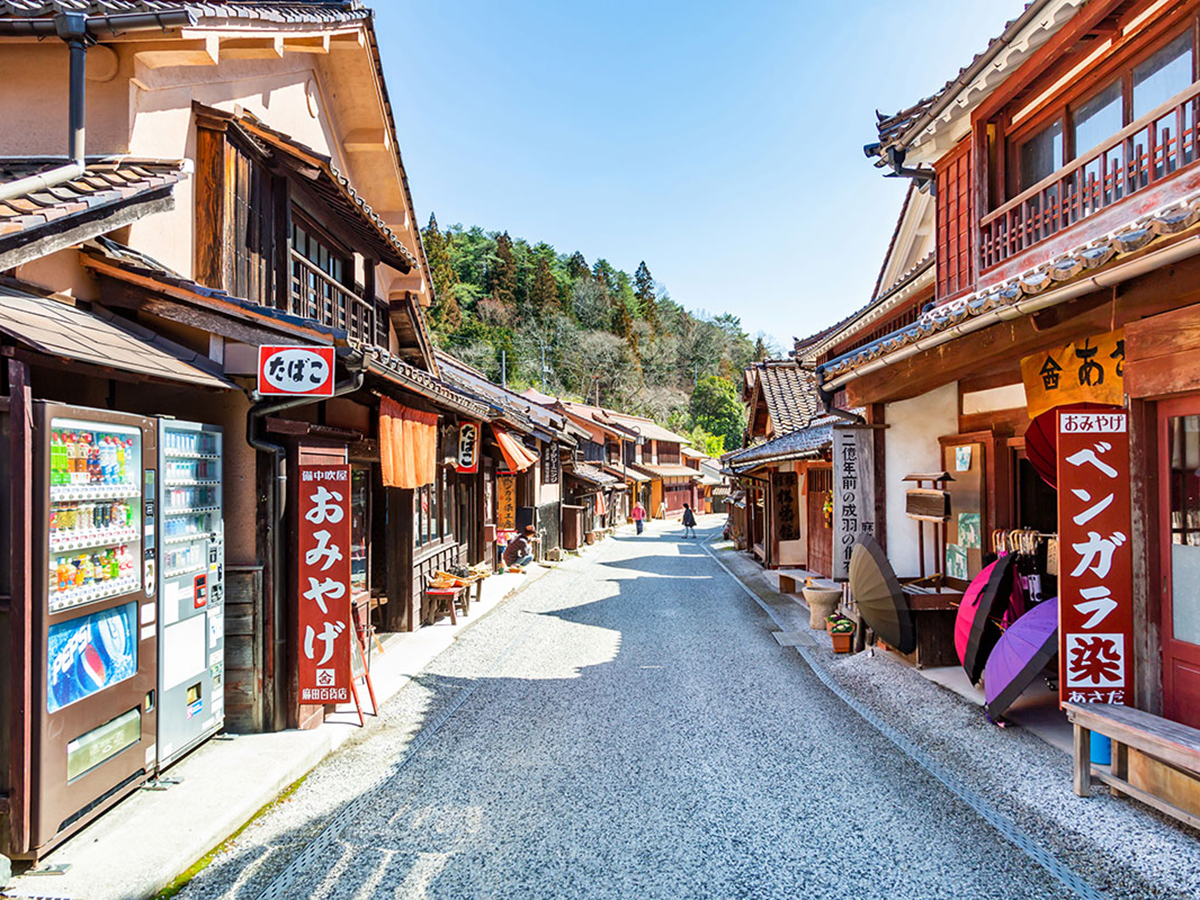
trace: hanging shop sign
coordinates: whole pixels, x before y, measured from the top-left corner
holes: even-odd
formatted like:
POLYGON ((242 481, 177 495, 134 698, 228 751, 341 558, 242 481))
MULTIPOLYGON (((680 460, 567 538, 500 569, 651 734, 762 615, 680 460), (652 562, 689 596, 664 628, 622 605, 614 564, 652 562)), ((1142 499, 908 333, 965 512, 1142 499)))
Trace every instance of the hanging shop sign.
POLYGON ((1058 406, 1086 402, 1118 406, 1124 404, 1124 329, 1075 341, 1066 345, 1023 358, 1021 366, 1029 419, 1058 406))
POLYGON ((868 427, 838 426, 833 429, 832 485, 833 505, 833 565, 832 577, 836 580, 848 580, 850 558, 859 534, 876 534, 873 444, 873 430, 868 427))
POLYGON ((514 530, 516 526, 516 478, 512 475, 498 475, 497 480, 497 527, 502 530, 514 530))
POLYGON ((556 444, 548 443, 542 455, 542 478, 543 484, 551 485, 560 483, 561 462, 559 450, 556 444))
POLYGON ((257 388, 259 395, 288 396, 334 396, 334 347, 279 346, 259 346, 257 388))
POLYGON ((350 466, 343 464, 299 466, 298 544, 297 555, 299 575, 297 609, 299 660, 298 682, 301 702, 318 703, 348 702, 350 696, 352 627, 350 593, 350 466))
POLYGON ((481 430, 479 423, 464 423, 459 426, 456 471, 461 474, 474 474, 478 471, 481 430))
POLYGON ((777 525, 777 538, 781 541, 792 541, 801 539, 799 520, 798 475, 794 472, 778 472, 773 475, 773 490, 774 508, 777 525))
POLYGON ((1107 412, 1059 412, 1058 421, 1060 672, 1060 701, 1126 704, 1132 699, 1132 548, 1128 414, 1123 408, 1107 412))

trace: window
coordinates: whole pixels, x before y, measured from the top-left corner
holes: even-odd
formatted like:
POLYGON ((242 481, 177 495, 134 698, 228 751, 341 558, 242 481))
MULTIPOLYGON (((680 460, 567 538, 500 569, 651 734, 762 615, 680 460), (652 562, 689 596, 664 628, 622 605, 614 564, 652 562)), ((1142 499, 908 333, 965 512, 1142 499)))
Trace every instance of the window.
POLYGON ((1189 86, 1193 81, 1193 58, 1192 35, 1190 31, 1182 34, 1144 61, 1133 68, 1132 79, 1133 90, 1132 94, 1133 106, 1131 119, 1136 119, 1152 111, 1189 86))
POLYGON ((1123 116, 1123 80, 1118 79, 1105 88, 1076 107, 1073 116, 1073 149, 1075 157, 1092 149, 1121 130, 1124 125, 1123 116))
POLYGON ((340 284, 347 284, 346 277, 350 267, 346 259, 331 247, 329 242, 315 235, 312 228, 302 218, 293 213, 292 236, 292 246, 295 252, 306 259, 322 272, 340 284))
POLYGON ((1064 151, 1062 121, 1056 120, 1023 143, 1020 148, 1020 182, 1019 191, 1023 191, 1047 177, 1064 164, 1064 151))
POLYGON ((974 201, 971 186, 972 157, 971 140, 965 140, 936 169, 936 253, 937 295, 939 299, 949 299, 973 287, 973 259, 974 201))

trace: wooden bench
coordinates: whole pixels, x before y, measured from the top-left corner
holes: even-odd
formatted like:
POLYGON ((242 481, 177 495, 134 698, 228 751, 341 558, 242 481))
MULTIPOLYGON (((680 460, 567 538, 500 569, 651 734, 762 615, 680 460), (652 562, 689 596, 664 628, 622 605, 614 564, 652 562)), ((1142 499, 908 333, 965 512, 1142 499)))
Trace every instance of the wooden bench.
POLYGON ((1126 706, 1067 702, 1062 706, 1074 728, 1074 792, 1081 797, 1090 796, 1091 778, 1096 778, 1108 785, 1114 796, 1127 795, 1144 803, 1195 828, 1200 828, 1200 817, 1136 786, 1129 782, 1129 747, 1200 780, 1200 730, 1126 706), (1108 736, 1112 742, 1112 764, 1109 771, 1093 766, 1089 758, 1092 731, 1108 736))

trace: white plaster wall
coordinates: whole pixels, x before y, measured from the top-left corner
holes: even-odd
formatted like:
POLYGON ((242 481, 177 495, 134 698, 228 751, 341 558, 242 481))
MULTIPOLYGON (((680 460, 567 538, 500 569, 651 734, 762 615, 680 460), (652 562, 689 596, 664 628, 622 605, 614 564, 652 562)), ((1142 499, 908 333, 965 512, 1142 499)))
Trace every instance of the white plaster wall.
MULTIPOLYGON (((909 473, 938 471, 942 467, 939 437, 958 433, 958 386, 955 382, 915 398, 885 405, 885 449, 887 545, 888 555, 899 577, 915 577, 919 571, 917 523, 905 514, 906 491, 914 484, 901 481, 909 473)), ((933 563, 931 547, 932 531, 927 527, 926 553, 927 567, 933 563)), ((936 571, 936 565, 927 572, 936 571)))

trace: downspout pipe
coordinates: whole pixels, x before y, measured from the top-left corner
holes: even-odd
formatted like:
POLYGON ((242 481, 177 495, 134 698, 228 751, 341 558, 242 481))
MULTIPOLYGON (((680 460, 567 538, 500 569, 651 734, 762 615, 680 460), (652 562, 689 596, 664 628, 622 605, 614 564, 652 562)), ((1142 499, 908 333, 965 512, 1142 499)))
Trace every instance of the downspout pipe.
POLYGON ((818 394, 818 398, 825 413, 836 417, 853 424, 866 424, 865 419, 860 415, 834 406, 834 389, 827 390, 824 385, 825 363, 816 366, 814 379, 818 394))
POLYGON ((168 12, 102 16, 87 16, 81 13, 59 13, 52 18, 30 19, 0 19, 0 36, 30 36, 38 38, 57 36, 69 46, 68 163, 41 173, 0 185, 0 202, 46 189, 82 176, 86 170, 85 152, 86 56, 88 48, 96 43, 96 34, 118 35, 135 31, 161 30, 193 24, 195 20, 189 12, 183 9, 168 12))
POLYGON ((282 626, 286 620, 287 610, 285 587, 286 578, 282 568, 287 488, 287 448, 265 438, 265 420, 267 416, 356 392, 362 387, 366 370, 360 368, 335 387, 332 397, 295 397, 284 400, 256 402, 247 415, 246 443, 257 452, 272 454, 275 472, 268 500, 267 520, 271 531, 270 537, 273 571, 272 580, 272 606, 273 640, 270 650, 272 657, 272 691, 273 701, 271 729, 277 731, 287 728, 286 707, 287 702, 286 653, 287 637, 282 626))

